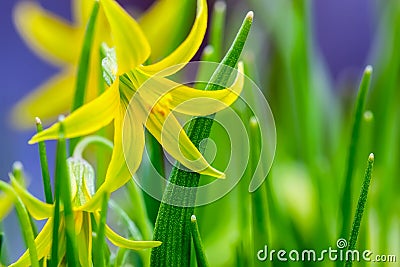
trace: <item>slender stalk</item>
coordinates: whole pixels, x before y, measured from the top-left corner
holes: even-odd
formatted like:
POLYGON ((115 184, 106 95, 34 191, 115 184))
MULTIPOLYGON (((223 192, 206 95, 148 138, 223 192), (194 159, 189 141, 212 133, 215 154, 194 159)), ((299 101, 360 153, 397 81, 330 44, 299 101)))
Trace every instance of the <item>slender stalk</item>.
POLYGON ((14 203, 17 213, 18 217, 21 227, 22 233, 25 243, 29 250, 29 255, 31 263, 31 266, 35 267, 39 267, 38 256, 34 239, 34 235, 31 224, 30 217, 23 203, 14 190, 10 185, 0 180, 0 190, 4 191, 7 194, 12 194, 14 197, 14 203))
MULTIPOLYGON (((92 11, 87 25, 84 39, 79 61, 75 89, 75 93, 72 106, 72 111, 76 110, 84 104, 85 94, 87 84, 89 75, 90 65, 90 58, 94 36, 95 28, 95 24, 99 8, 99 1, 94 1, 92 11)), ((73 151, 74 148, 79 139, 75 138, 70 140, 70 151, 73 151)))
MULTIPOLYGON (((25 177, 22 163, 18 161, 17 161, 13 163, 12 168, 12 174, 15 179, 22 185, 25 186, 25 177)), ((36 225, 33 219, 30 215, 28 215, 32 228, 35 238, 36 237, 38 232, 37 229, 36 225)))
MULTIPOLYGON (((253 255, 255 255, 258 249, 262 248, 264 244, 268 243, 268 220, 268 206, 266 182, 264 182, 256 191, 251 194, 252 220, 252 231, 251 235, 253 240, 253 255)), ((254 164, 258 162, 260 152, 259 127, 258 121, 255 117, 251 117, 249 125, 250 131, 250 156, 251 154, 250 164, 252 171, 250 172, 254 174, 255 168, 254 164)), ((255 261, 253 264, 257 266, 263 263, 255 261)))
POLYGON ((360 85, 359 92, 357 97, 350 142, 346 168, 345 175, 345 184, 343 193, 342 198, 341 208, 342 216, 341 237, 348 237, 350 229, 350 224, 352 209, 352 183, 355 166, 357 152, 359 148, 358 146, 360 137, 361 122, 363 118, 364 108, 366 100, 368 90, 370 86, 371 77, 372 73, 372 67, 368 65, 365 69, 360 85))
POLYGON ((105 193, 103 196, 102 202, 102 206, 100 214, 101 214, 98 227, 97 232, 94 251, 96 253, 93 253, 94 257, 94 266, 98 266, 101 267, 106 266, 105 264, 104 253, 101 252, 104 250, 105 242, 105 228, 107 213, 109 195, 105 193))
POLYGON ((60 198, 63 204, 64 210, 65 227, 66 245, 66 253, 68 265, 73 266, 77 266, 78 253, 77 249, 75 229, 75 224, 74 215, 72 207, 71 192, 70 178, 67 163, 67 153, 65 135, 65 130, 63 122, 63 118, 60 118, 60 124, 59 137, 57 145, 56 174, 58 180, 59 178, 60 192, 60 198))
POLYGON ((198 226, 197 221, 197 219, 195 215, 191 215, 191 232, 195 250, 197 262, 197 266, 200 267, 205 267, 209 266, 206 256, 203 246, 198 226))
MULTIPOLYGON (((50 175, 48 165, 47 154, 46 149, 46 145, 44 141, 42 141, 38 143, 40 162, 41 166, 42 176, 44 191, 46 203, 52 204, 53 202, 52 190, 51 188, 50 175)), ((36 123, 37 133, 43 131, 43 128, 41 120, 37 117, 36 118, 36 123)))
MULTIPOLYGON (((99 147, 97 148, 96 149, 96 170, 97 174, 96 181, 96 189, 98 189, 104 181, 107 171, 107 165, 104 163, 108 161, 111 154, 108 153, 104 147, 99 147)), ((106 56, 103 49, 99 46, 99 59, 98 74, 99 72, 98 79, 98 95, 101 95, 106 89, 106 85, 102 74, 103 70, 102 65, 102 61, 106 56)), ((102 128, 97 131, 97 135, 103 137, 107 137, 107 132, 108 128, 106 127, 107 128, 102 128)))
MULTIPOLYGON (((367 168, 365 172, 364 180, 362 186, 360 195, 358 201, 356 211, 350 236, 348 250, 354 250, 356 247, 357 238, 359 233, 362 218, 367 200, 368 192, 370 184, 374 161, 374 154, 372 153, 369 155, 367 168)), ((352 267, 352 258, 348 258, 345 264, 345 267, 352 267)))
POLYGON ((50 267, 57 267, 59 262, 58 255, 59 235, 60 213, 60 189, 61 185, 60 183, 60 179, 58 176, 58 172, 56 167, 55 179, 54 180, 55 185, 54 186, 55 190, 54 197, 54 212, 53 216, 54 220, 53 222, 52 239, 51 256, 49 264, 50 267))
MULTIPOLYGON (((163 177, 165 177, 164 162, 163 150, 162 147, 154 137, 150 133, 146 132, 146 138, 150 141, 146 144, 149 152, 150 161, 153 166, 158 173, 163 177)), ((150 220, 154 226, 156 219, 160 204, 160 201, 150 196, 145 192, 143 190, 143 198, 146 205, 147 213, 150 220)), ((160 184, 152 182, 152 179, 144 179, 151 184, 152 188, 157 187, 160 193, 164 188, 160 184)))
POLYGON ((216 1, 212 12, 212 16, 210 28, 210 38, 209 45, 213 46, 215 53, 214 52, 215 57, 215 61, 220 61, 222 58, 223 43, 224 37, 225 27, 226 7, 226 3, 223 1, 216 1))
MULTIPOLYGON (((193 214, 196 194, 195 188, 199 185, 200 174, 193 172, 187 172, 182 170, 175 166, 171 172, 170 179, 163 197, 163 202, 161 203, 154 231, 154 240, 159 240, 163 242, 162 246, 152 249, 151 260, 151 266, 180 266, 184 267, 190 265, 190 241, 191 237, 190 228, 190 216, 193 214), (185 194, 176 195, 170 184, 174 184, 186 187, 193 187, 194 189, 185 194), (174 206, 167 204, 169 199, 178 198, 184 201, 184 207, 174 206)), ((253 12, 249 12, 246 17, 231 47, 215 72, 205 90, 217 90, 221 88, 218 84, 222 84, 228 80, 232 69, 224 67, 224 65, 233 68, 237 63, 243 48, 253 20, 253 12)), ((193 119, 189 125, 188 130, 188 135, 193 144, 198 148, 201 141, 209 136, 213 122, 212 116, 193 119)))

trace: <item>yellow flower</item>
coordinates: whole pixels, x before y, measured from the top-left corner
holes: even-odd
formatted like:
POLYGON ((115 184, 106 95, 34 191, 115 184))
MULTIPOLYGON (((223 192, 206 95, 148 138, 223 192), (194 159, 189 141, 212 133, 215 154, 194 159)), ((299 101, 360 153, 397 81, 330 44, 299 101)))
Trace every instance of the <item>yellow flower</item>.
MULTIPOLYGON (((61 68, 60 73, 51 78, 21 100, 13 109, 13 123, 20 128, 31 128, 34 117, 39 117, 46 123, 53 121, 58 115, 69 111, 72 103, 76 81, 76 72, 86 27, 94 0, 72 0, 73 23, 71 23, 44 9, 37 3, 30 1, 19 2, 14 11, 14 21, 18 31, 26 43, 39 55, 45 60, 61 68)), ((180 34, 181 26, 168 27, 173 20, 181 22, 184 16, 178 15, 186 9, 190 1, 172 0, 159 0, 139 19, 140 28, 144 31, 152 49, 152 58, 159 58, 176 45, 176 38, 165 38, 169 35, 175 37, 180 34), (165 8, 168 4, 173 7, 165 15, 165 8), (163 38, 163 42, 159 42, 159 38, 163 38)), ((104 41, 110 42, 107 29, 108 25, 103 13, 97 17, 97 26, 95 30, 95 38, 93 42, 86 95, 86 103, 98 95, 98 85, 100 78, 99 68, 100 64, 99 59, 100 44, 104 41)))
MULTIPOLYGON (((73 206, 75 222, 75 231, 79 254, 79 261, 81 266, 92 266, 92 234, 91 213, 95 219, 97 224, 100 220, 100 215, 99 211, 92 212, 82 209, 82 205, 89 201, 94 192, 94 172, 91 166, 86 161, 81 158, 69 158, 68 161, 71 185, 71 198, 73 206)), ((38 220, 48 219, 42 230, 35 239, 35 245, 37 249, 38 259, 48 259, 51 254, 53 226, 54 204, 49 204, 42 202, 31 195, 26 189, 22 187, 12 175, 10 175, 12 186, 17 194, 24 204, 31 215, 38 220)), ((158 241, 137 241, 129 240, 117 234, 106 224, 105 232, 106 236, 114 245, 124 248, 137 250, 159 246, 162 243, 158 241)), ((65 240, 64 235, 65 219, 60 215, 59 234, 59 253, 61 261, 65 252, 65 240)), ((30 266, 30 262, 29 251, 26 251, 12 266, 30 266)))
MULTIPOLYGON (((202 174, 223 178, 224 174, 210 166, 190 140, 171 111, 176 110, 190 115, 201 116, 214 113, 231 104, 236 100, 243 86, 243 75, 238 74, 231 88, 214 91, 207 91, 197 90, 174 82, 165 78, 181 69, 194 56, 202 41, 207 27, 207 8, 205 0, 198 0, 197 7, 197 14, 192 28, 186 39, 167 57, 153 64, 143 65, 150 54, 150 46, 140 27, 114 0, 100 0, 101 7, 109 24, 115 49, 108 51, 108 55, 103 63, 111 85, 102 95, 78 109, 64 120, 66 138, 71 138, 86 135, 95 131, 114 121, 114 149, 104 182, 90 201, 82 207, 89 210, 95 210, 100 196, 105 192, 110 193, 127 183, 140 164, 144 147, 144 138, 143 125, 157 139, 167 152, 188 168, 202 174), (181 104, 189 100, 199 98, 205 100, 199 105, 194 104, 190 107, 181 104), (123 145, 132 149, 128 164, 125 161, 123 145), (163 76, 151 76, 163 70, 163 76), (216 101, 219 101, 225 105, 215 105, 216 101), (123 124, 126 115, 128 123, 123 124), (126 110, 131 100, 130 109, 126 110)), ((44 131, 33 136, 29 143, 34 143, 44 140, 57 139, 60 124, 57 123, 44 131)), ((239 64, 239 72, 243 72, 242 64, 239 64)))

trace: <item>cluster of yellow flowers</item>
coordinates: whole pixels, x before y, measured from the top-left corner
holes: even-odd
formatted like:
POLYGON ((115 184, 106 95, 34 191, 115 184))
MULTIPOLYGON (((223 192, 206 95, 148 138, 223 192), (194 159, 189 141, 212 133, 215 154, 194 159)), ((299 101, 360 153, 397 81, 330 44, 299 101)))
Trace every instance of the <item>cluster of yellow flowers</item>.
MULTIPOLYGON (((157 139, 166 151, 181 163, 191 170, 219 178, 223 178, 224 174, 210 166, 190 140, 172 113, 175 109, 182 113, 197 116, 202 116, 214 113, 222 108, 212 105, 194 106, 190 108, 180 105, 189 100, 200 98, 219 101, 228 106, 236 100, 243 86, 243 75, 238 75, 232 87, 216 91, 197 90, 174 82, 166 77, 178 72, 188 62, 192 59, 202 43, 207 27, 207 5, 205 0, 198 0, 195 19, 190 31, 184 40, 166 56, 163 47, 172 47, 174 32, 177 28, 174 24, 186 7, 185 1, 157 1, 143 16, 137 23, 115 0, 73 0, 73 7, 75 23, 71 24, 41 8, 38 4, 31 2, 18 3, 15 18, 18 30, 29 45, 46 59, 61 66, 61 73, 44 84, 20 102, 14 110, 14 121, 21 127, 26 127, 34 117, 41 117, 47 123, 59 114, 69 110, 73 99, 79 58, 85 35, 85 28, 94 5, 99 6, 90 56, 88 79, 85 94, 85 104, 74 111, 62 121, 65 128, 65 138, 85 136, 94 132, 113 122, 114 132, 114 142, 112 156, 102 185, 95 191, 93 179, 90 175, 71 177, 72 199, 80 198, 73 203, 76 234, 89 237, 90 241, 85 240, 86 248, 91 250, 90 212, 97 222, 100 218, 101 200, 103 195, 112 193, 127 183, 140 165, 145 144, 144 127, 157 139), (103 61, 103 71, 109 75, 108 87, 104 92, 99 94, 100 83, 107 83, 102 78, 100 67, 100 48, 106 46, 111 47, 103 61), (123 142, 128 142, 133 151, 128 164, 124 156, 123 142), (152 82, 146 82, 160 71, 164 71, 162 76, 158 75, 152 82), (123 136, 124 127, 130 127, 129 136, 123 136), (125 124, 127 115, 129 124, 125 124)), ((52 237, 54 205, 41 202, 28 193, 25 188, 12 178, 11 185, 30 213, 36 219, 49 219, 35 241, 39 259, 49 257, 52 237)), ((115 245, 132 249, 148 248, 160 245, 159 241, 132 241, 119 236, 107 226, 106 235, 115 245)), ((56 123, 32 137, 30 144, 52 139, 57 139, 59 135, 60 123, 56 123)), ((12 266, 26 266, 31 264, 28 251, 12 266)), ((80 259, 82 266, 91 266, 91 257, 80 259)), ((0 215, 5 216, 7 205, 2 205, 0 215)), ((61 219, 60 228, 65 223, 61 219)), ((12 202, 12 196, 6 200, 12 202)), ((243 72, 241 64, 239 71, 243 72)))

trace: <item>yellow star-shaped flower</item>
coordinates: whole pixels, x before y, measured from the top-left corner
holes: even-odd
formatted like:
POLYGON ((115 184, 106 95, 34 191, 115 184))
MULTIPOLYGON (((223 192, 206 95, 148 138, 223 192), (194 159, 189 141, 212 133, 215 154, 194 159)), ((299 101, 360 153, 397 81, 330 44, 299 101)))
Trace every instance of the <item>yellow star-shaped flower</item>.
MULTIPOLYGON (((83 205, 90 200, 94 192, 94 172, 91 166, 84 160, 80 158, 70 158, 68 162, 71 181, 71 198, 73 206, 76 238, 79 252, 79 261, 82 266, 92 266, 92 232, 91 213, 98 225, 100 220, 100 211, 91 212, 82 208, 83 205)), ((52 238, 54 217, 54 204, 49 204, 42 202, 34 197, 10 174, 12 187, 27 209, 33 218, 39 220, 48 219, 44 226, 36 238, 35 243, 38 259, 47 259, 51 256, 52 238)), ((105 235, 115 246, 136 250, 150 248, 161 245, 160 241, 136 241, 127 239, 117 234, 107 225, 105 225, 105 235)), ((65 253, 65 241, 64 234, 65 220, 63 216, 60 216, 59 231, 59 242, 60 253, 65 253)), ((21 266, 31 266, 31 261, 28 249, 16 262, 10 265, 14 267, 21 266)), ((63 254, 60 254, 60 262, 63 258, 63 254)))
MULTIPOLYGON (((104 182, 91 200, 82 207, 89 210, 94 210, 98 208, 99 197, 105 192, 109 193, 116 190, 128 182, 139 166, 145 144, 143 126, 157 139, 167 152, 188 168, 194 171, 223 179, 224 174, 210 166, 190 140, 181 126, 170 111, 174 110, 191 115, 202 116, 214 113, 231 104, 236 100, 241 91, 244 81, 242 64, 239 64, 239 72, 231 88, 214 91, 207 91, 197 90, 174 82, 165 78, 181 69, 194 55, 200 46, 206 30, 207 22, 207 8, 205 0, 198 0, 197 7, 197 14, 192 28, 186 39, 167 57, 151 65, 143 65, 150 54, 150 46, 138 23, 129 16, 114 0, 100 0, 101 10, 107 19, 115 49, 115 55, 109 51, 108 56, 102 61, 108 74, 110 86, 102 95, 78 109, 65 119, 65 138, 71 138, 89 134, 114 121, 114 149, 104 182), (201 105, 194 105, 190 107, 181 104, 189 100, 198 98, 202 99, 201 105), (132 149, 128 160, 129 169, 124 156, 124 146, 132 149), (124 126, 125 115, 129 118, 124 126), (214 105, 218 101, 224 105, 214 105), (162 71, 162 75, 153 75, 162 71)), ((49 128, 33 136, 29 143, 35 143, 40 141, 58 138, 60 124, 56 123, 49 128)))

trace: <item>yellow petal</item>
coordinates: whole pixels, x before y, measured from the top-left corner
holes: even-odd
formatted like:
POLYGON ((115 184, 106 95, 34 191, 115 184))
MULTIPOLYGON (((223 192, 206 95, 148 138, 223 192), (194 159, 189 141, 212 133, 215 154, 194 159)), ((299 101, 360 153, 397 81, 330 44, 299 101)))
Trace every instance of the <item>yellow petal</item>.
POLYGON ((197 90, 187 86, 179 84, 166 78, 154 76, 145 82, 138 91, 143 97, 151 103, 155 103, 159 100, 161 104, 168 107, 173 110, 182 113, 194 116, 203 116, 215 113, 224 109, 236 101, 242 90, 244 83, 243 64, 239 61, 237 74, 235 80, 230 88, 212 91, 197 90))
POLYGON ((186 22, 193 17, 194 12, 187 12, 193 8, 192 3, 195 1, 169 0, 159 0, 154 3, 142 16, 139 20, 139 24, 151 46, 151 51, 150 60, 154 61, 163 58, 169 54, 181 43, 188 33, 189 27, 186 22))
POLYGON ((39 200, 26 191, 26 189, 21 186, 15 178, 10 175, 11 183, 14 189, 18 195, 21 200, 24 204, 29 212, 34 218, 38 220, 42 220, 48 218, 52 216, 54 212, 53 209, 53 205, 45 203, 39 200))
POLYGON ((150 46, 145 36, 137 23, 118 3, 113 0, 100 0, 101 5, 105 15, 109 23, 114 46, 115 46, 118 66, 118 74, 122 74, 134 68, 145 61, 150 56, 150 46))
POLYGON ((83 215, 83 222, 81 232, 77 233, 77 237, 76 239, 80 241, 77 243, 79 254, 79 258, 80 266, 85 267, 91 267, 92 265, 92 230, 91 223, 90 214, 85 212, 81 212, 83 215))
POLYGON ((76 63, 80 53, 80 45, 83 36, 83 32, 75 27, 71 26, 68 22, 57 16, 43 9, 37 4, 31 1, 27 1, 18 3, 14 12, 14 21, 19 32, 27 43, 45 59, 55 63, 70 63, 74 64, 76 63))
POLYGON ((34 118, 39 117, 46 124, 47 124, 54 120, 59 114, 64 113, 70 109, 74 92, 75 78, 75 70, 70 69, 64 71, 51 79, 42 85, 20 101, 18 103, 13 109, 12 114, 12 120, 14 125, 19 128, 32 128, 34 125, 34 118))
POLYGON ((112 157, 109 165, 104 184, 106 188, 107 192, 113 192, 128 182, 139 166, 142 159, 142 155, 145 141, 143 125, 141 124, 141 120, 137 118, 138 114, 132 113, 132 110, 128 109, 125 113, 125 107, 121 106, 119 115, 115 121, 114 146, 112 157))
MULTIPOLYGON (((197 0, 197 12, 195 21, 189 34, 186 39, 182 42, 180 46, 168 56, 162 60, 156 63, 150 65, 144 66, 140 66, 139 69, 145 73, 149 75, 153 75, 169 67, 174 66, 178 64, 187 63, 195 54, 199 48, 201 44, 205 34, 207 25, 207 5, 206 0, 197 0)), ((164 76, 170 75, 176 72, 184 66, 182 66, 166 71, 164 76)))
MULTIPOLYGON (((41 258, 45 257, 50 254, 51 245, 52 243, 52 234, 53 218, 50 218, 46 223, 43 228, 38 235, 35 240, 35 243, 38 255, 38 259, 43 259, 41 258)), ((27 250, 16 262, 10 265, 10 267, 15 267, 30 266, 30 260, 29 251, 27 250)))
POLYGON ((161 245, 161 241, 137 241, 129 240, 121 236, 116 233, 107 225, 106 226, 106 235, 110 242, 119 247, 126 248, 134 250, 138 250, 143 249, 157 247, 161 245))
POLYGON ((73 17, 74 19, 78 25, 84 28, 86 25, 91 13, 93 7, 94 1, 88 0, 74 0, 72 1, 72 5, 73 17))
MULTIPOLYGON (((118 81, 117 79, 116 82, 102 94, 102 95, 78 109, 71 114, 64 120, 65 134, 65 138, 71 138, 88 134, 97 130, 110 123, 118 110, 120 99, 119 100, 118 81)), ((33 136, 29 142, 31 144, 44 140, 57 139, 59 132, 59 123, 56 123, 49 128, 33 136)))
POLYGON ((134 117, 139 114, 133 114, 129 110, 124 120, 125 112, 125 108, 121 106, 118 117, 116 116, 114 124, 114 147, 112 157, 109 165, 104 183, 100 187, 92 198, 84 205, 78 209, 90 212, 97 210, 100 207, 102 195, 106 192, 110 193, 118 189, 128 182, 136 171, 141 161, 145 140, 143 127, 140 120, 134 117), (124 131, 122 133, 122 127, 124 127, 124 131), (124 155, 128 155, 126 159, 124 155))
POLYGON ((9 214, 9 213, 13 207, 14 200, 15 198, 13 195, 9 194, 3 194, 1 195, 0 196, 0 204, 1 202, 0 209, 0 221, 9 214))
POLYGON ((225 175, 208 164, 208 163, 202 155, 190 140, 186 133, 173 114, 166 111, 161 107, 157 107, 158 103, 150 113, 147 120, 146 125, 147 128, 150 132, 158 141, 167 152, 186 167, 193 171, 203 174, 213 176, 217 178, 225 178, 225 175))

